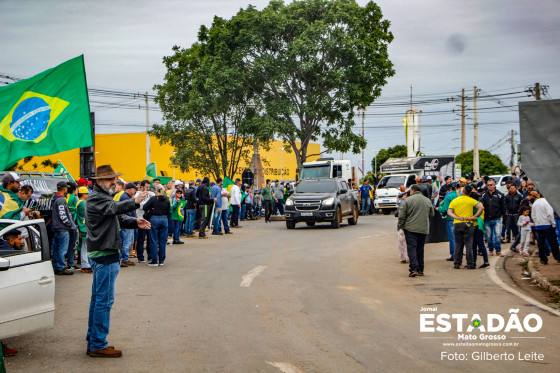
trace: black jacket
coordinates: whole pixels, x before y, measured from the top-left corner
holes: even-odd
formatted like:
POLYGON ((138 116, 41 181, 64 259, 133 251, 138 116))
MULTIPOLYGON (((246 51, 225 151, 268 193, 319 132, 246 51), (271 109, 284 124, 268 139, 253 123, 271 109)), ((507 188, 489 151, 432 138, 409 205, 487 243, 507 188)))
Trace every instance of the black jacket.
POLYGON ((76 225, 75 225, 66 200, 62 195, 55 194, 52 199, 52 219, 53 227, 54 231, 76 231, 76 225))
POLYGON ((492 195, 487 190, 482 196, 482 202, 484 209, 484 214, 485 220, 501 219, 505 214, 505 198, 503 194, 496 189, 492 195))
POLYGON ((212 205, 213 201, 214 200, 210 198, 210 194, 209 185, 204 183, 199 185, 196 196, 200 205, 212 205))
POLYGON ((517 192, 517 193, 513 194, 513 195, 509 193, 505 195, 505 203, 506 213, 510 215, 514 215, 519 214, 519 209, 523 198, 521 194, 517 192))
POLYGON ((151 217, 155 215, 162 216, 166 216, 171 213, 170 206, 170 202, 168 197, 164 195, 157 195, 150 198, 143 208, 145 212, 145 216, 151 217))
POLYGON ((184 194, 184 198, 187 202, 185 209, 188 210, 196 209, 195 202, 196 204, 196 192, 194 188, 189 187, 185 190, 184 194))
POLYGON ((87 247, 89 251, 116 250, 120 250, 122 245, 119 229, 134 229, 138 228, 137 219, 124 214, 135 210, 141 206, 135 203, 135 199, 129 199, 124 201, 116 202, 113 199, 103 188, 96 184, 93 191, 87 201, 86 210, 87 247))

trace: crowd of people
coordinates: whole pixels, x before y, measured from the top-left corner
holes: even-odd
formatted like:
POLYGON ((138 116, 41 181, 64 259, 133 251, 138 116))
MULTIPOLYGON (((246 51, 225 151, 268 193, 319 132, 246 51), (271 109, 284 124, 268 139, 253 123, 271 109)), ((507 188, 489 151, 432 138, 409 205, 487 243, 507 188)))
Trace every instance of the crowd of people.
MULTIPOLYGON (((88 343, 87 354, 93 357, 119 357, 122 352, 107 344, 105 338, 108 333, 109 313, 114 297, 114 282, 120 268, 137 265, 132 259, 151 267, 163 266, 166 259, 166 247, 170 244, 183 244, 182 238, 209 239, 208 233, 216 236, 234 234, 231 230, 241 228, 240 222, 259 219, 264 215, 266 223, 270 222, 271 215, 284 215, 284 202, 294 189, 292 184, 268 180, 259 188, 242 184, 238 178, 230 188, 226 188, 219 177, 212 183, 208 177, 186 182, 175 179, 163 186, 160 179, 126 182, 108 165, 98 167, 95 177, 88 180, 81 178, 76 183, 64 180, 59 181, 51 201, 51 211, 45 211, 42 217, 38 211, 25 207, 34 191, 19 175, 11 171, 2 177, 0 188, 0 219, 20 220, 43 217, 46 221, 53 269, 56 275, 73 275, 76 269, 86 273, 93 273, 92 295, 87 339, 88 343)), ((24 250, 25 240, 20 230, 12 230, 0 239, 0 250, 24 250)), ((4 356, 14 355, 18 351, 3 345, 4 356)))
POLYGON ((560 264, 560 219, 543 195, 535 187, 532 181, 526 177, 520 178, 514 173, 506 181, 507 195, 496 189, 496 180, 484 175, 476 181, 470 174, 454 182, 449 175, 444 179, 424 176, 408 189, 401 187, 397 213, 398 219, 398 238, 400 259, 402 263, 409 263, 409 277, 424 276, 423 246, 429 231, 429 224, 436 208, 444 219, 449 243, 449 257, 445 260, 453 262, 454 269, 459 269, 463 266, 469 269, 477 269, 477 256, 482 256, 483 262, 478 268, 489 268, 489 255, 502 256, 502 245, 511 243, 510 249, 527 257, 531 254, 530 244, 535 242, 541 264, 547 264, 551 254, 556 261, 560 264), (463 265, 463 256, 467 258, 463 265))

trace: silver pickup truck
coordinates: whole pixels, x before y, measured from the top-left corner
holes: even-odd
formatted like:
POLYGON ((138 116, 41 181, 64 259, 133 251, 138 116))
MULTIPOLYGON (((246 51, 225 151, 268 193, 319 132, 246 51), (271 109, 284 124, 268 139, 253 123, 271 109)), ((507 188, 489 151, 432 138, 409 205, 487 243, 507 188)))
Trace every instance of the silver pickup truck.
POLYGON ((54 323, 55 278, 50 258, 50 252, 47 232, 44 220, 40 219, 24 221, 6 220, 0 220, 0 240, 6 233, 18 229, 22 234, 24 245, 21 250, 0 250, 0 340, 7 338, 52 328, 54 323))

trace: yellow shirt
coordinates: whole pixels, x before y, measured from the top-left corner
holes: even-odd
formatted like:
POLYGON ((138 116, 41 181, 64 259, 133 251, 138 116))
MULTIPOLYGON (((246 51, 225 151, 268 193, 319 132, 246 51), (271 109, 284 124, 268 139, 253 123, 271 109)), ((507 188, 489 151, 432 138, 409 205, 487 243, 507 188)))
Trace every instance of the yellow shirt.
POLYGON ((120 198, 124 192, 124 190, 121 191, 115 194, 115 197, 114 195, 113 200, 117 202, 120 201, 120 198))
MULTIPOLYGON (((453 210, 455 215, 466 218, 474 215, 474 207, 480 203, 480 202, 468 196, 460 196, 452 201, 448 208, 453 210)), ((469 221, 463 221, 454 219, 454 224, 461 223, 474 223, 469 221)))

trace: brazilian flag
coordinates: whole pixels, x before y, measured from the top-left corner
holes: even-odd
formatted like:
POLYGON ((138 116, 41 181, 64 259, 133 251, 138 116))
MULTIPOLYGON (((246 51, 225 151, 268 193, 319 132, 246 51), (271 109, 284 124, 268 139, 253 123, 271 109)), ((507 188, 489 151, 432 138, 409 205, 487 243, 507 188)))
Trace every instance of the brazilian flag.
POLYGON ((0 171, 27 156, 43 156, 82 147, 87 147, 93 145, 93 136, 83 56, 82 55, 32 77, 0 88, 0 157, 0 171))

